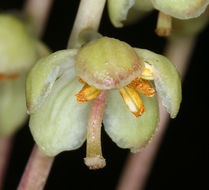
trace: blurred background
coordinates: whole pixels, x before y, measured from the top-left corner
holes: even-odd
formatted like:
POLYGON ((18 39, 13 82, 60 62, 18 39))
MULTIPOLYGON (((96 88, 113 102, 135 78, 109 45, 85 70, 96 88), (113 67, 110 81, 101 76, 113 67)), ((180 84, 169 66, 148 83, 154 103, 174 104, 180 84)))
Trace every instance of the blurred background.
MULTIPOLYGON (((209 59, 209 27, 207 27, 200 33, 192 55, 190 59, 188 70, 183 83, 183 99, 180 111, 176 119, 170 121, 169 126, 164 137, 146 186, 144 190, 155 190, 159 189, 163 190, 182 189, 209 189, 209 132, 209 73, 208 69, 209 59)), ((91 171, 84 165, 83 160, 85 156, 85 144, 78 150, 61 153, 56 158, 47 183, 45 188, 46 190, 59 189, 101 189, 115 189, 127 157, 129 151, 117 147, 106 134, 102 130, 102 140, 103 154, 106 159, 107 165, 104 169, 96 171, 91 171)), ((133 25, 118 29, 114 28, 111 24, 107 14, 107 8, 105 8, 99 32, 106 36, 117 38, 128 43, 132 46, 151 50, 157 53, 163 53, 166 40, 157 36, 154 31, 158 12, 154 12, 141 21, 133 25)), ((66 48, 69 35, 70 34, 79 4, 79 0, 54 0, 54 2, 43 38, 43 41, 54 51, 60 50, 66 48)), ((15 190, 20 179, 34 143, 27 124, 17 134, 14 139, 14 144, 6 177, 4 190, 15 190)), ((21 9, 25 0, 0 0, 0 12, 14 9, 21 9)))

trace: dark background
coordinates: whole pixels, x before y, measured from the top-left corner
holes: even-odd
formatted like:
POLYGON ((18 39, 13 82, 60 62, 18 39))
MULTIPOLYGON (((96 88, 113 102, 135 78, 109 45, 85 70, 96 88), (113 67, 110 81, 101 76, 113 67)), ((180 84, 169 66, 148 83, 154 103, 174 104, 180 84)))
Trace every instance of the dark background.
MULTIPOLYGON (((150 175, 145 190, 154 190, 159 189, 164 190, 171 189, 209 189, 209 158, 208 154, 209 146, 209 135, 208 131, 209 123, 209 89, 208 65, 209 63, 209 27, 207 27, 199 36, 191 58, 188 71, 183 84, 183 100, 178 117, 170 122, 150 175)), ((103 140, 103 154, 107 161, 107 165, 104 169, 97 171, 89 171, 83 163, 85 155, 85 145, 78 150, 62 153, 57 156, 45 188, 46 190, 63 189, 115 189, 120 174, 129 151, 121 149, 116 146, 103 131, 102 142, 103 140)), ((149 49, 158 53, 162 53, 165 43, 165 39, 157 37, 154 32, 156 20, 156 12, 137 24, 120 29, 115 29, 110 22, 107 13, 107 9, 105 9, 101 24, 100 31, 102 34, 125 41, 131 45, 136 47, 149 49)), ((55 0, 51 12, 50 17, 43 40, 54 51, 66 48, 69 35, 71 30, 78 6, 79 0, 55 0)), ((14 140, 14 144, 5 184, 5 190, 12 190, 16 188, 34 143, 27 125, 18 132, 14 140)), ((0 0, 0 10, 21 9, 23 5, 24 0, 0 0)))

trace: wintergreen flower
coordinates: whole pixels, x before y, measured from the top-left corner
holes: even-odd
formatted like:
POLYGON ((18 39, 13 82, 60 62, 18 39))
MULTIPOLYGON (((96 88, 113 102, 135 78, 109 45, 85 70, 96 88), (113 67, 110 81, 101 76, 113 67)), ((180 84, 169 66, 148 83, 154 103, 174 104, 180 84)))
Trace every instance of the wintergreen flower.
POLYGON ((36 39, 30 35, 22 21, 10 14, 0 14, 0 136, 9 136, 13 134, 24 122, 27 118, 26 110, 25 97, 25 81, 26 73, 40 56, 44 55, 47 51, 45 47, 36 39))
POLYGON ((41 150, 46 154, 50 156, 54 156, 63 151, 76 149, 80 147, 87 138, 87 156, 84 161, 90 168, 95 169, 100 168, 105 166, 105 162, 102 156, 100 138, 100 129, 94 127, 102 124, 96 124, 97 118, 102 115, 99 110, 100 105, 100 101, 105 101, 104 94, 108 92, 103 119, 104 129, 115 143, 122 148, 128 148, 133 152, 138 152, 149 142, 156 130, 159 118, 158 108, 158 104, 153 85, 158 93, 164 105, 172 118, 176 117, 178 112, 181 100, 181 84, 178 72, 168 59, 163 56, 159 55, 147 50, 134 48, 125 43, 115 39, 106 37, 103 37, 85 45, 79 49, 72 49, 59 51, 54 53, 47 57, 43 58, 33 67, 28 76, 26 82, 26 94, 27 106, 30 116, 30 129, 35 140, 41 150), (88 112, 96 105, 93 115, 93 120, 87 121, 93 114, 88 112), (87 127, 93 127, 87 135, 87 127))

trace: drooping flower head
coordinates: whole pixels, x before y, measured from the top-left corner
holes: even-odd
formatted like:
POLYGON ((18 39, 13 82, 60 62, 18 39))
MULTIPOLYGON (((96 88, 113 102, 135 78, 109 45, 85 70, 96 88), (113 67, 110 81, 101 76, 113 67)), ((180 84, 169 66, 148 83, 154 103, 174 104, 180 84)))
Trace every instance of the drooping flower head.
POLYGON ((155 94, 155 90, 158 92, 167 110, 173 119, 177 115, 181 100, 181 82, 176 68, 171 64, 169 60, 162 56, 146 50, 133 48, 126 43, 112 38, 103 37, 85 45, 79 49, 62 50, 40 60, 32 69, 27 77, 26 86, 26 95, 28 111, 31 115, 30 120, 30 128, 33 136, 40 149, 46 154, 50 156, 54 156, 63 151, 76 149, 82 145, 87 137, 87 156, 84 161, 90 168, 95 169, 100 168, 105 166, 105 161, 102 156, 101 145, 101 121, 103 116, 104 129, 116 144, 122 148, 129 148, 132 152, 136 152, 140 150, 149 142, 156 130, 159 118, 158 111, 158 102, 155 94))

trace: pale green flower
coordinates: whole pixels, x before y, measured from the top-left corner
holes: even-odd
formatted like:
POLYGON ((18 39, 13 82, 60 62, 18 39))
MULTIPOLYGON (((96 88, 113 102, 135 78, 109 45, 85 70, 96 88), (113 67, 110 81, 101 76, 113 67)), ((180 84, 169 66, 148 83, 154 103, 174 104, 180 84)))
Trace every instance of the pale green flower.
POLYGON ((104 112, 103 121, 105 130, 114 142, 121 148, 129 148, 132 152, 136 152, 140 150, 149 142, 156 130, 159 118, 157 97, 154 94, 154 89, 149 81, 154 81, 154 85, 164 105, 172 118, 176 117, 178 112, 181 100, 181 84, 178 72, 168 59, 163 56, 154 53, 150 51, 131 47, 128 44, 112 38, 104 37, 92 42, 91 42, 79 49, 72 49, 59 51, 54 53, 47 57, 43 58, 33 67, 28 76, 26 82, 26 95, 28 112, 30 113, 30 129, 35 140, 41 150, 46 154, 50 156, 54 156, 63 151, 77 149, 86 141, 89 112, 93 99, 99 97, 102 92, 108 91, 108 95, 104 112))

